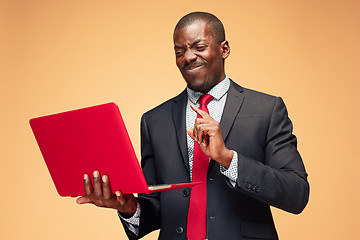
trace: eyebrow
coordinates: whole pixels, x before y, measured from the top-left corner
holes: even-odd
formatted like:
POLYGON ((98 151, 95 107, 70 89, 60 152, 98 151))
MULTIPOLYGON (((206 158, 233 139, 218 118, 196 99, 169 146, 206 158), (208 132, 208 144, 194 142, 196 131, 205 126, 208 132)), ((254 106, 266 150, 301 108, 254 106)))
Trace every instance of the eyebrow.
MULTIPOLYGON (((190 44, 190 47, 192 47, 200 42, 206 40, 204 39, 199 39, 190 44)), ((174 48, 178 48, 183 49, 184 47, 183 46, 175 45, 174 48)))

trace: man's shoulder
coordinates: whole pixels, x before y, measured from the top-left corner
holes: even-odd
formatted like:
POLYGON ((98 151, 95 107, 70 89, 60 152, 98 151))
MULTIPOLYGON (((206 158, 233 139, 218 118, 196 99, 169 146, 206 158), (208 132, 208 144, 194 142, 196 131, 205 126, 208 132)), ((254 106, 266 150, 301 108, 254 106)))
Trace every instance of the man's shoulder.
POLYGON ((231 81, 231 88, 232 88, 237 91, 244 94, 247 97, 251 98, 255 98, 267 100, 274 100, 279 97, 277 97, 273 95, 267 93, 252 89, 243 87, 238 84, 232 80, 231 81))
POLYGON ((228 93, 233 95, 230 98, 232 102, 239 100, 237 99, 242 99, 242 108, 241 106, 243 112, 247 112, 249 114, 253 114, 257 115, 258 114, 265 115, 270 114, 277 102, 284 106, 282 99, 279 97, 255 90, 239 86, 239 85, 232 81, 231 86, 228 93))
POLYGON ((262 92, 255 90, 247 88, 243 88, 244 90, 244 92, 247 97, 256 98, 260 98, 266 100, 274 100, 279 97, 272 95, 268 93, 262 92))
POLYGON ((186 103, 187 97, 186 90, 184 90, 178 95, 166 101, 155 107, 144 113, 144 115, 149 116, 160 114, 166 114, 167 112, 171 112, 172 109, 174 105, 174 104, 184 101, 182 102, 186 103))

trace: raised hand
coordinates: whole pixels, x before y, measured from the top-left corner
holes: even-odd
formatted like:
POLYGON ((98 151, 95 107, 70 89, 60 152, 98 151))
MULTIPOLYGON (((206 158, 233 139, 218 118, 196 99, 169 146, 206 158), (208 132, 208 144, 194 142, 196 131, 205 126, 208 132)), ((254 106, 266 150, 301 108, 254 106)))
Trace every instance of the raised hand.
POLYGON ((205 154, 214 160, 218 162, 227 168, 229 167, 233 156, 233 152, 226 148, 223 138, 221 128, 219 122, 215 121, 208 113, 202 110, 191 104, 191 108, 198 114, 203 117, 195 119, 195 124, 193 129, 190 128, 186 130, 190 137, 200 145, 200 147, 205 154))

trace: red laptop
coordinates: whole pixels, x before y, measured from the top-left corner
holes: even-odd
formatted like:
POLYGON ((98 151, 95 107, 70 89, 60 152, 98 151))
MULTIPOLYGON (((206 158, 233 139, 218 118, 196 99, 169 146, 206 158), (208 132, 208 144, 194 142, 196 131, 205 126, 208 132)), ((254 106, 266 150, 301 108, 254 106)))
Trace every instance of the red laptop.
POLYGON ((70 111, 36 118, 30 119, 30 124, 33 132, 56 188, 60 196, 69 196, 74 197, 84 195, 83 176, 86 172, 91 177, 94 170, 99 170, 100 174, 105 174, 109 176, 113 192, 119 190, 124 194, 133 193, 151 193, 156 191, 160 191, 193 186, 198 183, 167 184, 156 186, 148 186, 136 156, 130 139, 118 107, 114 102, 70 111))

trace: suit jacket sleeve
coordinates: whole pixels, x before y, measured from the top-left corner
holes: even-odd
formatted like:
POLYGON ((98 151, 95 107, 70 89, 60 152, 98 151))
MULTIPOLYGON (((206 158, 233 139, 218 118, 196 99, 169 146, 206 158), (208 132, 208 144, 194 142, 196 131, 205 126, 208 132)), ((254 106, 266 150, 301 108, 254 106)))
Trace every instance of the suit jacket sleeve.
POLYGON ((304 208, 308 202, 309 190, 309 185, 307 181, 307 175, 300 155, 297 149, 297 142, 296 138, 292 133, 292 124, 288 116, 286 108, 281 98, 276 98, 268 121, 268 126, 264 144, 264 154, 263 161, 255 160, 238 152, 238 178, 236 188, 258 200, 265 203, 293 213, 300 213, 304 208))

